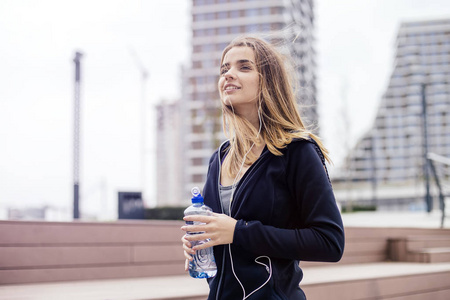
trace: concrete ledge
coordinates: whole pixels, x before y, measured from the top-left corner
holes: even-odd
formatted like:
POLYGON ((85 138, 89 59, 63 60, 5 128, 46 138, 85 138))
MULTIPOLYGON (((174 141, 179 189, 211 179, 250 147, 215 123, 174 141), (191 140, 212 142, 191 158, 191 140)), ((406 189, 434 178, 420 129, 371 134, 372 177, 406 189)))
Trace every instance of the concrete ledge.
MULTIPOLYGON (((132 278, 144 278, 154 276, 184 275, 184 257, 182 253, 180 239, 183 234, 180 229, 183 221, 142 221, 92 222, 42 222, 0 221, 0 284, 25 284, 82 280, 94 280, 132 278)), ((388 239, 397 239, 401 241, 406 236, 434 236, 433 246, 450 247, 437 241, 448 239, 450 229, 398 228, 382 228, 350 227, 346 229, 346 246, 343 257, 338 265, 382 262, 388 260, 388 239)), ((430 262, 449 258, 446 253, 433 253, 430 262)), ((311 262, 302 262, 301 267, 330 266, 326 263, 311 262)))
POLYGON ((409 236, 393 238, 389 238, 388 245, 389 258, 392 260, 397 261, 418 262, 427 263, 450 262, 450 236, 448 235, 443 235, 435 236, 431 235, 415 236, 409 236))
POLYGON ((180 244, 182 221, 127 221, 110 222, 44 222, 0 221, 0 284, 25 284, 30 283, 87 280, 177 275, 182 275, 184 271, 184 258, 180 244))
POLYGON ((426 300, 430 299, 437 300, 445 300, 450 299, 450 263, 434 264, 406 263, 376 263, 378 264, 343 266, 338 266, 327 269, 305 270, 305 278, 302 286, 309 300, 333 299, 336 300, 361 300, 365 299, 426 300))

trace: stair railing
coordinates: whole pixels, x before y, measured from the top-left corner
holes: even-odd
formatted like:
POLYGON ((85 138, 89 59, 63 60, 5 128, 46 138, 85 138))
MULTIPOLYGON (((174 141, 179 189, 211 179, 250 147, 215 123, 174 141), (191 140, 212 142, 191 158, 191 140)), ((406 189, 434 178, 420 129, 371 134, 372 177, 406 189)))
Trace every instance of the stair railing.
POLYGON ((428 152, 427 155, 427 159, 437 187, 438 188, 440 209, 442 213, 441 218, 441 228, 445 227, 444 226, 445 214, 445 197, 441 183, 435 166, 435 163, 439 163, 448 166, 450 166, 450 159, 440 155, 434 153, 428 152))

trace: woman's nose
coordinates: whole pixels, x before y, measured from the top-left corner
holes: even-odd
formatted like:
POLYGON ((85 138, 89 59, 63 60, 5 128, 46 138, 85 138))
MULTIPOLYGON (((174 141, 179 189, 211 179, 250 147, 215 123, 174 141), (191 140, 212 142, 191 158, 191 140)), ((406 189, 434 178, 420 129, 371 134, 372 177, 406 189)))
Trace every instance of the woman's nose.
POLYGON ((225 79, 234 79, 235 77, 234 73, 232 69, 229 69, 224 75, 225 79))

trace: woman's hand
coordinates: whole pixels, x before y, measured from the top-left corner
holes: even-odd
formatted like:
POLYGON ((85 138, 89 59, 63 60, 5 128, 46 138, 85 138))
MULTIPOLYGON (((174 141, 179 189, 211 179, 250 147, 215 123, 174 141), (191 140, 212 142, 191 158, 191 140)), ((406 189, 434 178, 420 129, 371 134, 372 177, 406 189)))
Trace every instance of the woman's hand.
POLYGON ((184 251, 184 255, 186 258, 185 267, 185 271, 188 271, 189 261, 191 261, 193 260, 193 256, 191 256, 195 254, 195 251, 191 248, 191 244, 186 238, 185 239, 186 235, 183 235, 181 239, 183 246, 184 251))
POLYGON ((186 225, 181 227, 182 231, 197 232, 205 232, 201 234, 187 235, 183 236, 182 240, 186 258, 188 259, 189 254, 194 254, 196 250, 204 249, 212 246, 224 244, 229 244, 233 242, 234 232, 237 221, 234 219, 224 214, 213 213, 211 216, 195 215, 185 216, 184 221, 194 221, 204 223, 203 225, 186 225), (203 240, 209 238, 208 242, 201 245, 197 245, 190 249, 190 245, 189 241, 203 240))

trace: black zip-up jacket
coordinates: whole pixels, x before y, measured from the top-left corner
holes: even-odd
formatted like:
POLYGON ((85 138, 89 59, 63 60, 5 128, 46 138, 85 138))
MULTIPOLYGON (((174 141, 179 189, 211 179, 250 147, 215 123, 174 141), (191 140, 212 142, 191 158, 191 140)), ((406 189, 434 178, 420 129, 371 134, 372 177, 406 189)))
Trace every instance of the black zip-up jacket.
MULTIPOLYGON (((215 246, 214 253, 218 269, 217 276, 208 280, 210 287, 209 300, 236 300, 244 298, 244 288, 246 298, 251 300, 284 299, 294 300, 307 299, 299 286, 303 273, 299 266, 299 261, 315 261, 336 262, 340 260, 344 247, 344 231, 340 213, 337 206, 325 166, 322 153, 313 140, 298 139, 293 141, 282 150, 283 156, 274 156, 266 147, 258 159, 247 171, 237 185, 231 207, 231 217, 237 220, 232 244, 215 246)), ((223 213, 219 190, 219 175, 222 161, 229 143, 225 142, 211 157, 206 181, 203 193, 206 205, 210 206, 214 212, 223 213)))

